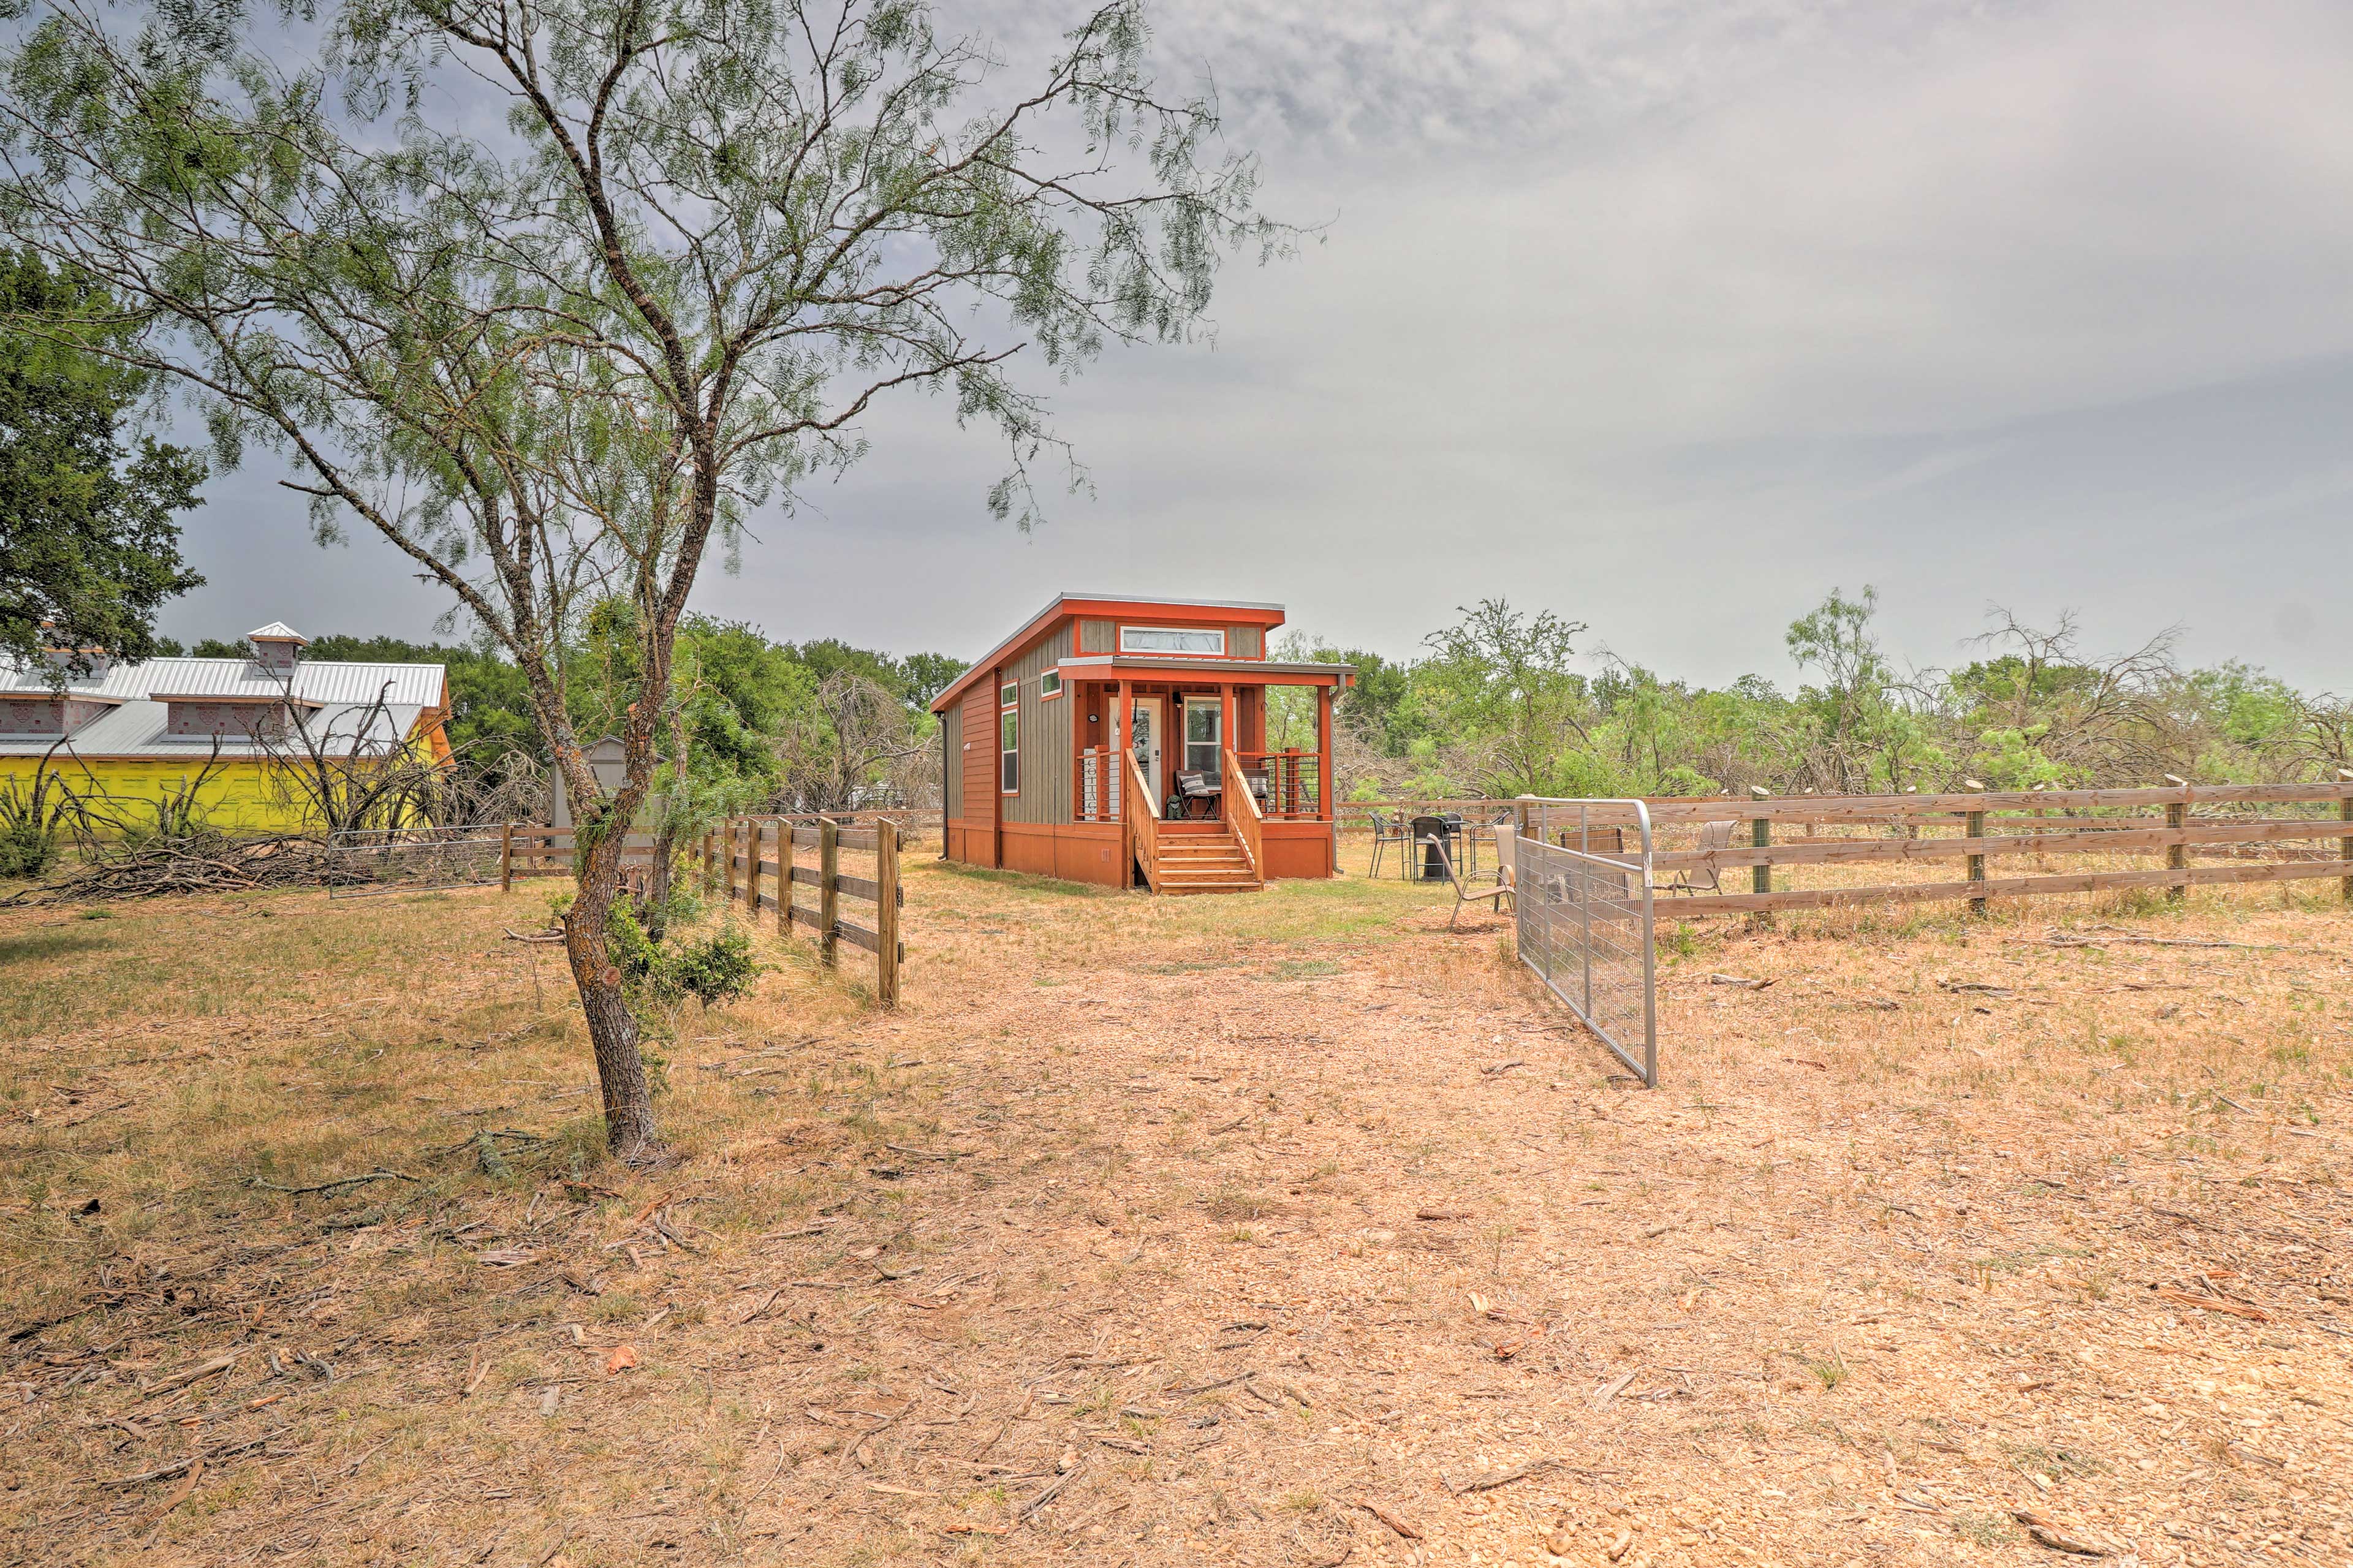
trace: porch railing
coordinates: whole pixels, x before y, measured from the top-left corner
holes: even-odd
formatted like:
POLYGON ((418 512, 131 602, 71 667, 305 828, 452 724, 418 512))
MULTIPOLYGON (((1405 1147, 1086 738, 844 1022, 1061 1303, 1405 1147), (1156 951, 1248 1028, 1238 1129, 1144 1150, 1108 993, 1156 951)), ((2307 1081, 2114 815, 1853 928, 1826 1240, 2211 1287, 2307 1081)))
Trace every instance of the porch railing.
POLYGON ((1121 779, 1123 771, 1111 759, 1110 748, 1101 746, 1084 748, 1080 754, 1076 820, 1083 822, 1114 822, 1122 820, 1121 779))
POLYGON ((1270 820, 1322 820, 1324 802, 1318 752, 1294 750, 1273 752, 1227 752, 1228 766, 1264 784, 1263 816, 1270 820))
POLYGON ((1144 778, 1132 752, 1122 756, 1124 783, 1121 790, 1123 815, 1126 828, 1125 847, 1133 861, 1144 868, 1147 882, 1155 892, 1159 891, 1157 847, 1158 817, 1152 801, 1152 790, 1144 778))
POLYGON ((1261 830, 1262 817, 1252 790, 1239 784, 1246 778, 1236 752, 1229 746, 1221 751, 1225 779, 1238 782, 1224 791, 1220 801, 1230 804, 1225 814, 1229 826, 1249 861, 1251 874, 1262 882, 1266 878, 1261 830))

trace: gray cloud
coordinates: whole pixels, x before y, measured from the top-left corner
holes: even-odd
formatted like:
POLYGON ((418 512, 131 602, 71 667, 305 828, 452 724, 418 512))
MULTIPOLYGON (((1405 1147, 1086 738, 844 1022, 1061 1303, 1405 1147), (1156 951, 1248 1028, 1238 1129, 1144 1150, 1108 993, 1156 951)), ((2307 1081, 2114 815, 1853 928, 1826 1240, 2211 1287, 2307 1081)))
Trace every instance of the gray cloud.
MULTIPOLYGON (((1779 628, 1833 583, 1881 584, 1894 641, 1915 659, 1945 660, 1994 598, 2035 615, 2080 605, 2095 637, 2120 644, 2179 618, 2200 658, 2245 657, 2313 685, 2349 684, 2325 598, 2299 580, 2343 581, 2353 366, 2352 13, 2337 5, 2143 4, 1258 5, 1198 0, 1163 6, 1156 41, 1173 74, 1211 67, 1237 142, 1264 153, 1276 210, 1332 222, 1296 263, 1227 278, 1214 346, 1115 354, 1057 395, 1095 483, 1027 540, 987 521, 979 502, 999 455, 920 400, 882 411, 867 466, 762 524, 740 577, 712 576, 699 602, 775 632, 976 653, 1053 590, 1081 586, 1283 599, 1299 625, 1398 653, 1462 601, 1498 593, 1580 616, 1618 652, 1707 679, 1783 668, 1779 628)), ((304 626, 421 631, 439 605, 381 545, 310 552, 298 508, 253 473, 219 483, 195 542, 214 582, 171 617, 186 630, 229 631, 280 614, 304 626)), ((979 16, 1015 62, 1047 45, 1027 5, 979 16)))

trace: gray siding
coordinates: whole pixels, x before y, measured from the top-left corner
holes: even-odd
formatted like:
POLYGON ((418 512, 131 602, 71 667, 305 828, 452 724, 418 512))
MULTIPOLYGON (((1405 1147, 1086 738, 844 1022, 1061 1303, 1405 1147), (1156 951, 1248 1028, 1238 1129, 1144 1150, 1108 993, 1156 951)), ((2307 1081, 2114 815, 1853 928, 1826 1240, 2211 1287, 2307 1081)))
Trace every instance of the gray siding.
POLYGON ((961 748, 963 703, 961 700, 939 717, 943 763, 944 812, 946 818, 956 819, 962 816, 964 759, 961 748))
POLYGON ((1255 626, 1242 626, 1228 627, 1228 653, 1229 657, 1259 660, 1264 657, 1262 628, 1255 626))
POLYGON ((1060 824, 1071 821, 1071 730, 1074 696, 1067 685, 1063 695, 1050 700, 1041 700, 1039 676, 1071 653, 1071 624, 1064 620, 1039 643, 1005 666, 1005 679, 1018 682, 1019 794, 1005 799, 1005 820, 1034 824, 1060 824))
POLYGON ((1081 623, 1081 645, 1087 653, 1103 653, 1113 651, 1114 625, 1109 619, 1086 619, 1081 623))

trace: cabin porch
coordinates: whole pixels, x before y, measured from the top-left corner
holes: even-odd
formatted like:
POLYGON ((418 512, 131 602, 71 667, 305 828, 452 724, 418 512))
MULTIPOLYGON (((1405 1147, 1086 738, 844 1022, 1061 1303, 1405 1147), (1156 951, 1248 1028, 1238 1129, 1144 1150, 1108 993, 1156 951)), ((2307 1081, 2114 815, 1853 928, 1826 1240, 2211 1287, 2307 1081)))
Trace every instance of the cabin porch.
POLYGON ((1120 826, 1130 875, 1162 892, 1250 891, 1278 877, 1331 877, 1333 825, 1328 790, 1334 682, 1330 673, 1312 668, 1253 674, 1253 679, 1145 679, 1073 680, 1072 822, 1120 826))

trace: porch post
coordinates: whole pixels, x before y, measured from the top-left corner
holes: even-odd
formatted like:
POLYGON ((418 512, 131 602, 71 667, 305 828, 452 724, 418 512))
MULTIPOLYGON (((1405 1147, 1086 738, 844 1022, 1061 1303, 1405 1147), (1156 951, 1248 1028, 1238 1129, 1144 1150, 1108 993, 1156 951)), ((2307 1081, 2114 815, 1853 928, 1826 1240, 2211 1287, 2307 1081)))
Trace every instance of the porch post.
POLYGON ((1123 677, 1110 691, 1115 691, 1115 702, 1106 726, 1108 752, 1104 759, 1106 781, 1114 781, 1121 809, 1113 818, 1121 824, 1119 886, 1124 889, 1133 886, 1133 859, 1126 824, 1127 815, 1130 809, 1126 756, 1128 746, 1127 731, 1131 721, 1132 706, 1128 681, 1123 677))
POLYGON ((1336 869, 1336 815, 1332 789, 1332 728, 1335 689, 1332 684, 1318 687, 1318 800, 1321 818, 1335 825, 1332 850, 1336 869))
MULTIPOLYGON (((1221 752, 1231 749, 1239 755, 1240 748, 1237 728, 1238 708, 1235 687, 1230 681, 1220 685, 1220 717, 1219 743, 1221 752)), ((1229 791, 1241 784, 1242 781, 1224 779, 1220 776, 1220 791, 1229 791)), ((1220 801, 1221 814, 1227 796, 1221 794, 1220 801)), ((1219 770, 1222 776, 1223 766, 1221 756, 1219 770)))

